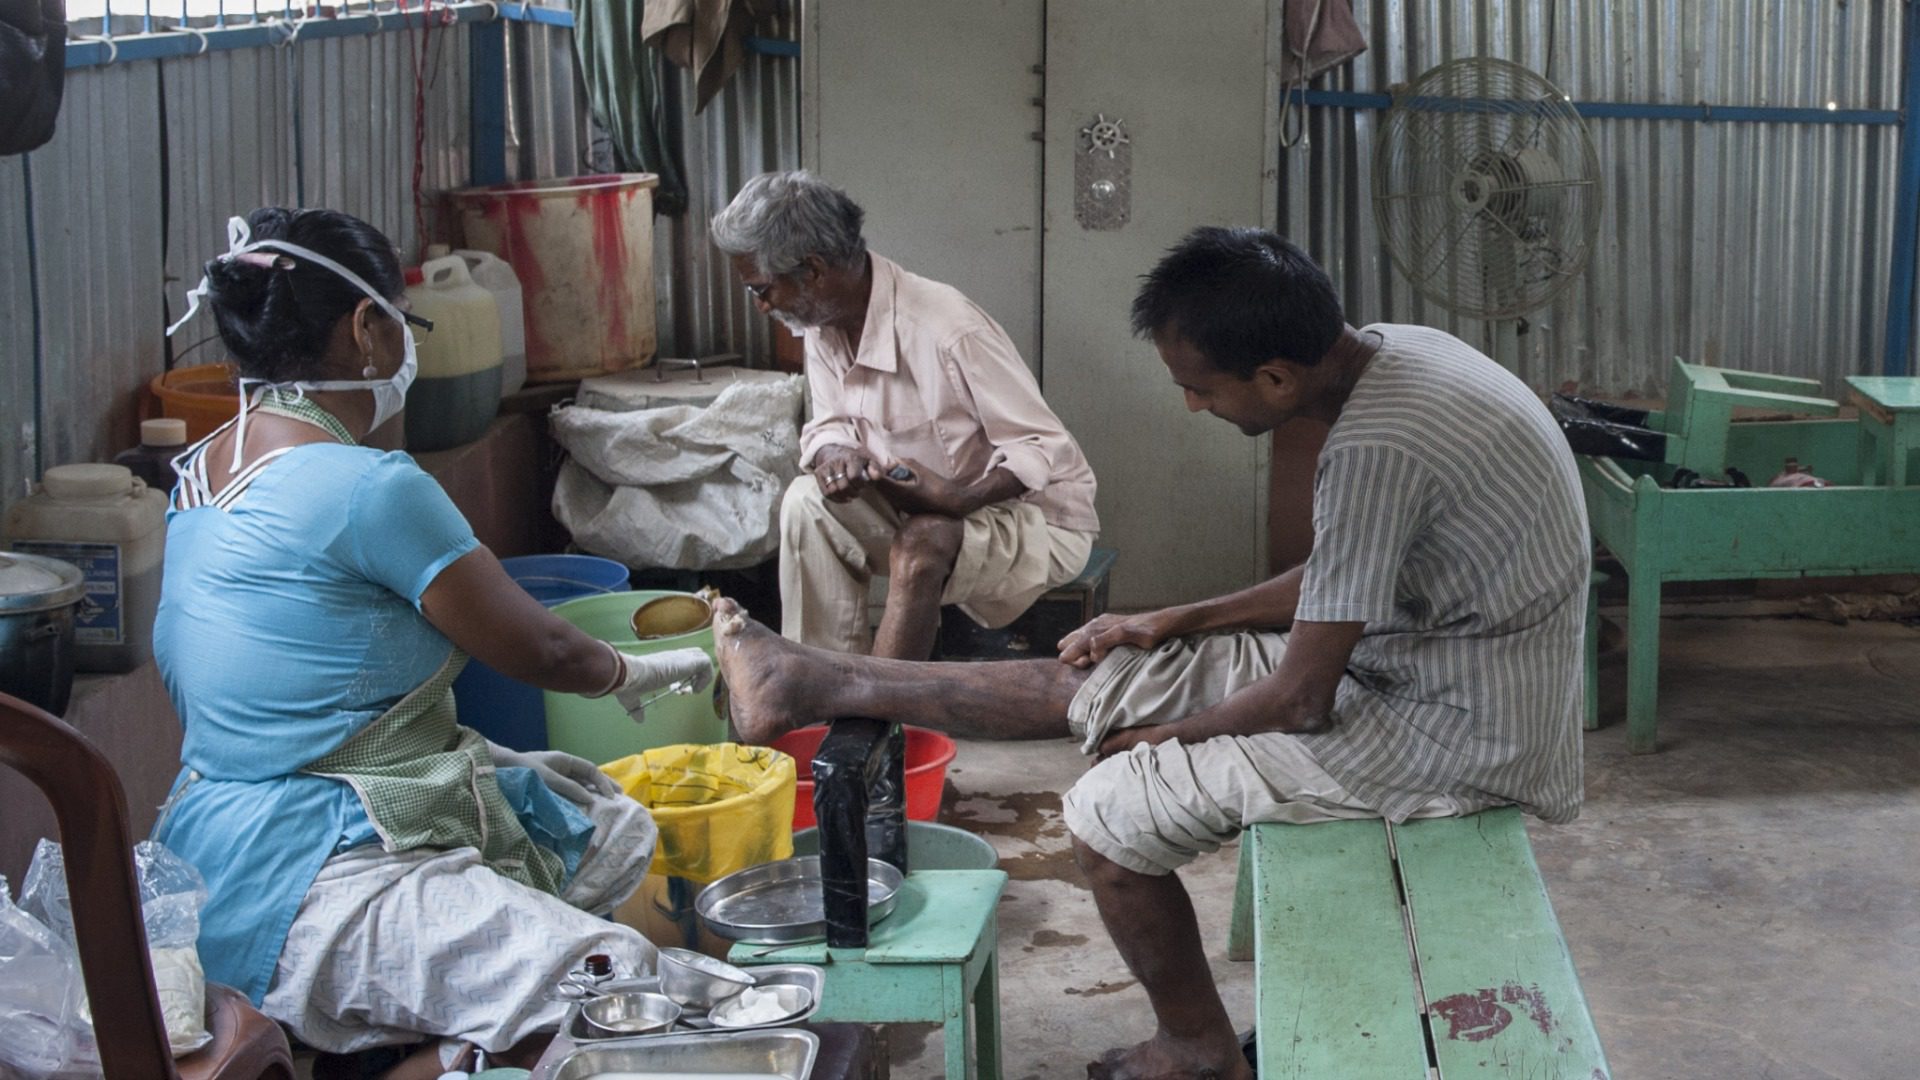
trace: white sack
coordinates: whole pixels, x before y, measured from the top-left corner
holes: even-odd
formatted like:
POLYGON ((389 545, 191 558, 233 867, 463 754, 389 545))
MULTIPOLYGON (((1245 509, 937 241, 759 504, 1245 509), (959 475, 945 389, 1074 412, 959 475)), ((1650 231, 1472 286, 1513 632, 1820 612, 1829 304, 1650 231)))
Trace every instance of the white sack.
POLYGON ((760 563, 778 550, 778 510, 784 491, 798 473, 798 440, 804 381, 796 375, 774 382, 735 382, 709 404, 614 412, 573 405, 556 408, 549 419, 553 436, 570 455, 560 470, 552 510, 581 549, 640 568, 699 570, 739 569, 760 563))

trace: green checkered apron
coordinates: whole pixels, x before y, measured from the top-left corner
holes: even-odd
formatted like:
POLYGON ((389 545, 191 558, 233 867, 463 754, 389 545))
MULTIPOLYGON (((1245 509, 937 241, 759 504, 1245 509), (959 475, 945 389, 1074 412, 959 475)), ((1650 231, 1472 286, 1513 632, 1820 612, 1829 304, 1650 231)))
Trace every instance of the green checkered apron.
POLYGON ((302 771, 339 780, 353 787, 386 850, 475 848, 487 866, 511 880, 557 896, 565 886, 566 872, 561 856, 532 842, 500 790, 486 740, 476 732, 457 724, 451 684, 468 659, 458 648, 432 677, 336 750, 307 765, 302 771))

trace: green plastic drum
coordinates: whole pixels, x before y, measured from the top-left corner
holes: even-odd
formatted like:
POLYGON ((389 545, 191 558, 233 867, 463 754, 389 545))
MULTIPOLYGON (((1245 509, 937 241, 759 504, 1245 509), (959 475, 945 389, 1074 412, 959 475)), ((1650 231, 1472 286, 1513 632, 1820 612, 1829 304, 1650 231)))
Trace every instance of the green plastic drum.
MULTIPOLYGON (((647 707, 645 723, 636 725, 613 696, 597 699, 550 691, 544 693, 549 747, 602 764, 653 748, 684 743, 707 744, 727 741, 726 723, 715 713, 712 687, 702 693, 665 696, 647 707)), ((642 642, 635 639, 631 625, 632 613, 649 600, 680 594, 664 591, 633 591, 584 597, 556 605, 551 611, 593 637, 610 643, 623 652, 639 655, 695 646, 713 655, 714 643, 710 625, 681 635, 642 642)))

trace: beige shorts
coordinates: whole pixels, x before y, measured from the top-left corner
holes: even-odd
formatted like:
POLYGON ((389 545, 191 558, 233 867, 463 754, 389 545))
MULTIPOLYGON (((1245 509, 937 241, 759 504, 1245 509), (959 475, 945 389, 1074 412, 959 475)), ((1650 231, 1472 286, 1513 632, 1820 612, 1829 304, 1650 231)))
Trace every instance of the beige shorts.
POLYGON ((1075 579, 1086 566, 1093 543, 1093 534, 1060 528, 1047 523, 1041 510, 1031 503, 1011 502, 989 506, 963 518, 963 542, 942 596, 942 604, 957 604, 973 620, 986 628, 1001 628, 1020 616, 1045 592, 1075 579))
MULTIPOLYGON (((782 505, 780 566, 784 637, 810 645, 845 652, 866 652, 868 645, 868 586, 872 576, 886 574, 902 516, 872 491, 844 503, 826 500, 813 476, 802 474, 789 488, 782 505)), ((1024 613, 1042 593, 1074 579, 1085 568, 1094 534, 1051 526, 1037 505, 1017 500, 986 506, 963 519, 963 540, 940 603, 957 605, 976 622, 993 629, 1005 625, 1024 613)))
MULTIPOLYGON (((1297 737, 1276 732, 1247 736, 1219 736, 1194 745, 1175 741, 1139 746, 1094 765, 1064 796, 1065 820, 1070 832, 1098 853, 1129 870, 1151 875, 1166 874, 1221 846, 1251 824, 1274 822, 1294 824, 1380 816, 1326 772, 1297 737)), ((1277 669, 1285 650, 1285 634, 1246 632, 1176 639, 1149 650, 1122 647, 1097 666, 1069 705, 1069 726, 1089 755, 1112 730, 1179 721, 1277 669)), ((1443 794, 1430 799, 1413 817, 1453 816, 1485 808, 1443 794)))

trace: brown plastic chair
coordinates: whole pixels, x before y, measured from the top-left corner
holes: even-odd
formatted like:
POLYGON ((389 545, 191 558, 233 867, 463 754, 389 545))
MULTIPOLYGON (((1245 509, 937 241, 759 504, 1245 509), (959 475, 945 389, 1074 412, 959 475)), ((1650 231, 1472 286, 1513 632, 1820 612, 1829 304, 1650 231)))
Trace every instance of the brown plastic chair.
POLYGON ((237 992, 222 986, 208 984, 206 1022, 214 1038, 208 1046, 176 1062, 172 1059, 155 989, 138 896, 124 793, 112 766, 90 742, 61 720, 26 702, 0 693, 0 762, 22 773, 46 794, 58 822, 81 966, 94 1018, 102 1067, 107 1080, 255 1080, 262 1077, 293 1080, 292 1059, 285 1033, 237 992))

